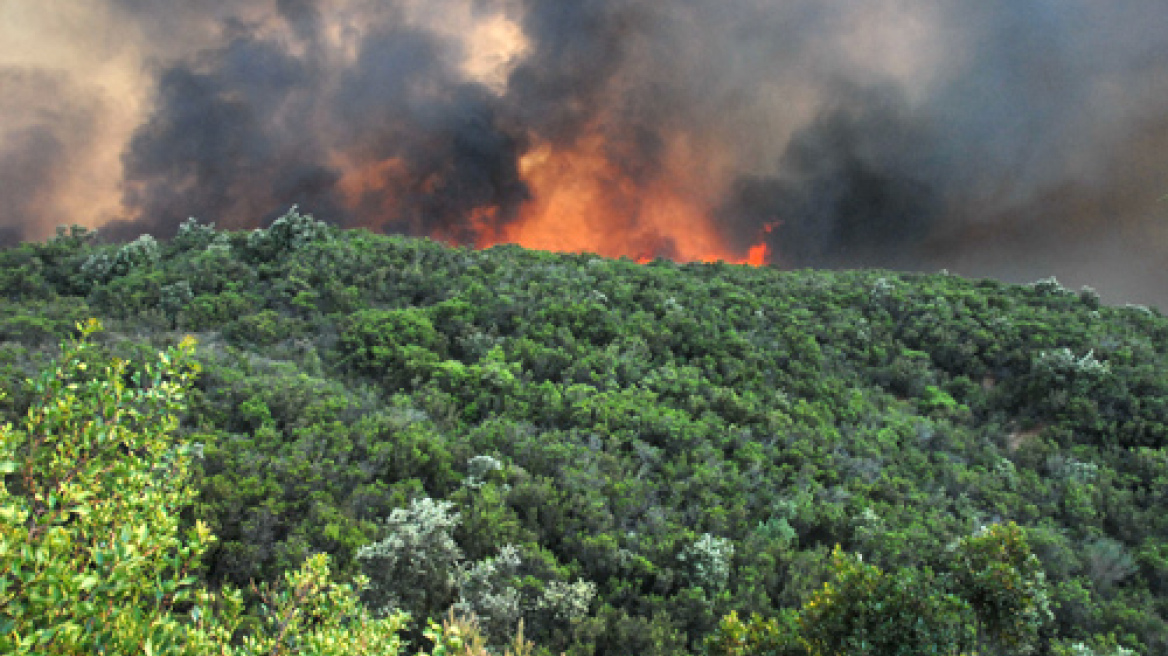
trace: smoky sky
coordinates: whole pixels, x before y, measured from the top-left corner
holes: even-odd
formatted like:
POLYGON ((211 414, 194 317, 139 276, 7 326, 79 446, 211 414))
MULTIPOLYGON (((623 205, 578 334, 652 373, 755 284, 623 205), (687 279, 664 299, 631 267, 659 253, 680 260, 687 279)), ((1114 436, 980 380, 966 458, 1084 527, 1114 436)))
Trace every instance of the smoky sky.
POLYGON ((71 157, 74 152, 87 146, 85 134, 91 130, 96 117, 85 92, 71 84, 65 75, 32 69, 0 68, 0 114, 4 119, 0 126, 0 208, 0 245, 18 242, 25 236, 24 227, 55 221, 66 223, 67 217, 56 214, 50 199, 61 179, 72 172, 71 157))
MULTIPOLYGON (((524 159, 541 148, 563 151, 597 143, 619 209, 642 189, 681 188, 731 252, 741 253, 763 240, 778 267, 937 269, 1023 281, 1056 274, 1067 283, 1096 285, 1108 300, 1168 304, 1164 274, 1168 253, 1168 159, 1168 16, 1159 0, 990 0, 974 3, 951 0, 673 0, 268 0, 169 2, 99 0, 71 23, 47 21, 48 9, 7 10, 6 22, 77 56, 20 57, 1 48, 0 235, 6 240, 43 238, 59 223, 101 224, 114 239, 147 232, 166 237, 189 215, 232 229, 260 225, 294 203, 330 222, 469 243, 521 221, 536 197, 524 159), (102 212, 84 216, 85 205, 60 200, 79 193, 101 153, 118 168, 102 212), (136 82, 137 104, 104 87, 95 71, 136 82), (492 46, 492 19, 514 32, 492 46)), ((605 219, 630 240, 629 253, 676 254, 675 238, 631 212, 605 219)))

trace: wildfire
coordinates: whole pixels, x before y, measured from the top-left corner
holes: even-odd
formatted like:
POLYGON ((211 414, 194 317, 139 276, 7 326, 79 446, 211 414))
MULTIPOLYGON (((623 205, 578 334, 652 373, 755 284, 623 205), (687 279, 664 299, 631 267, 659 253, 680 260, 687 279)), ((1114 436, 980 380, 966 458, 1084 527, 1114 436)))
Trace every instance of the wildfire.
POLYGON ((776 221, 764 225, 760 235, 760 241, 749 248, 747 259, 743 263, 758 267, 766 265, 771 263, 771 257, 770 248, 764 236, 771 233, 780 223, 776 221))
POLYGON ((646 180, 634 180, 612 163, 606 142, 601 137, 591 137, 571 148, 558 148, 545 143, 532 148, 520 159, 520 175, 529 188, 530 198, 511 221, 499 221, 498 207, 477 207, 468 213, 455 233, 449 227, 424 226, 423 216, 403 216, 401 198, 412 192, 429 192, 427 179, 411 183, 401 161, 393 159, 365 165, 338 160, 334 162, 345 172, 338 184, 347 205, 365 215, 396 216, 395 225, 385 227, 417 233, 420 228, 433 239, 484 248, 503 243, 515 243, 527 248, 564 252, 592 252, 608 257, 627 257, 646 264, 658 257, 682 261, 723 262, 761 266, 771 263, 772 252, 765 238, 774 225, 766 225, 744 254, 728 246, 710 215, 711 194, 700 182, 681 175, 664 175, 646 180))
MULTIPOLYGON (((638 166, 634 154, 601 126, 620 121, 602 112, 597 115, 591 128, 568 144, 535 141, 518 160, 519 174, 530 194, 517 211, 488 205, 468 209, 462 217, 438 221, 417 211, 406 198, 445 193, 430 179, 411 170, 405 161, 394 159, 379 162, 359 161, 360 155, 342 154, 333 159, 337 169, 344 172, 338 186, 348 207, 383 228, 427 235, 438 240, 483 248, 502 243, 516 243, 528 248, 566 252, 594 252, 607 257, 627 257, 643 263, 661 257, 682 261, 720 261, 761 266, 770 262, 771 252, 762 233, 746 251, 728 246, 710 211, 724 192, 721 172, 730 158, 714 138, 702 143, 688 134, 663 134, 665 145, 650 166, 638 166)), ((500 94, 505 93, 508 74, 530 47, 520 25, 507 15, 459 14, 452 19, 425 3, 410 3, 410 20, 448 34, 472 33, 461 67, 466 77, 500 94)))
POLYGON ((569 150, 543 144, 529 151, 520 161, 520 173, 531 190, 531 199, 523 208, 518 219, 492 234, 482 234, 475 246, 484 247, 499 243, 516 243, 528 248, 566 252, 594 252, 607 257, 628 257, 644 264, 659 256, 682 261, 718 261, 759 266, 769 263, 769 248, 763 240, 749 249, 745 256, 728 247, 710 217, 709 202, 700 192, 701 184, 689 184, 685 178, 634 180, 611 163, 605 139, 594 135, 569 150))
POLYGON ((768 263, 769 257, 769 247, 764 241, 752 246, 748 250, 748 257, 744 263, 754 266, 763 266, 768 263))

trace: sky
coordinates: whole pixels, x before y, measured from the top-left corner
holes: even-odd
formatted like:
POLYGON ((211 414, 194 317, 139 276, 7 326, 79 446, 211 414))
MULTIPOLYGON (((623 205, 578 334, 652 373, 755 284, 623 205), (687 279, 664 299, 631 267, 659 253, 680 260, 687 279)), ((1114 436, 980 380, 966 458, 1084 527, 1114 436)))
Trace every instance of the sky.
POLYGON ((262 226, 294 205, 332 223, 483 247, 498 243, 617 256, 764 263, 784 268, 890 268, 1027 282, 1055 275, 1067 288, 1094 287, 1107 302, 1168 306, 1168 21, 1162 0, 671 0, 0 0, 0 243, 45 239, 61 224, 97 226, 108 239, 128 239, 145 232, 167 238, 187 216, 232 229, 262 226))

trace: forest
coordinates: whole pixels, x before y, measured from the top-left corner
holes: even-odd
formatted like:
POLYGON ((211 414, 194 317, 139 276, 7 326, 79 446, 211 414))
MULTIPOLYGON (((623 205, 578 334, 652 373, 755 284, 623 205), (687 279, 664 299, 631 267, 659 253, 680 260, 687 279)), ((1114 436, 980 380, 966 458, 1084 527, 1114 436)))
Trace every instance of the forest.
POLYGON ((12 653, 69 653, 69 643, 103 654, 148 644, 153 653, 481 653, 597 655, 998 655, 1113 656, 1168 653, 1168 321, 1157 308, 1105 305, 1092 289, 1068 290, 1052 278, 1021 285, 949 275, 872 270, 792 271, 715 263, 637 262, 498 246, 484 251, 331 226, 292 209, 265 229, 231 233, 191 218, 172 239, 108 243, 80 226, 0 251, 0 475, 0 648, 12 653), (115 638, 88 638, 121 603, 138 604, 140 622, 115 638), (44 603, 76 618, 45 625, 44 603))

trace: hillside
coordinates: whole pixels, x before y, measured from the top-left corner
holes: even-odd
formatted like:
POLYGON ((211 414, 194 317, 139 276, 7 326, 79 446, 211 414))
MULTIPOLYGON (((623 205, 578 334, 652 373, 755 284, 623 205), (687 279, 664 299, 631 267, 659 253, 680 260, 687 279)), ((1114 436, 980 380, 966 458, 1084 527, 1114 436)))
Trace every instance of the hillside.
POLYGON ((729 612, 770 616, 803 604, 827 577, 834 546, 885 568, 942 567, 949 545, 989 524, 1019 523, 1045 572, 1054 619, 1043 628, 1042 645, 1114 641, 1145 654, 1168 653, 1168 320, 1155 309, 1104 306, 1090 290, 1068 291, 1051 279, 1028 285, 884 271, 787 271, 720 264, 647 263, 501 247, 478 252, 415 239, 336 230, 292 211, 266 230, 231 234, 189 221, 173 241, 102 244, 81 229, 0 252, 0 376, 9 394, 0 410, 14 418, 32 401, 19 383, 86 317, 103 319, 103 348, 129 360, 194 335, 203 369, 181 432, 202 446, 197 512, 221 539, 206 557, 203 577, 211 583, 268 580, 323 551, 346 576, 366 569, 376 580, 369 600, 436 616, 457 600, 501 633, 523 616, 530 639, 553 652, 644 655, 694 652, 729 612))

